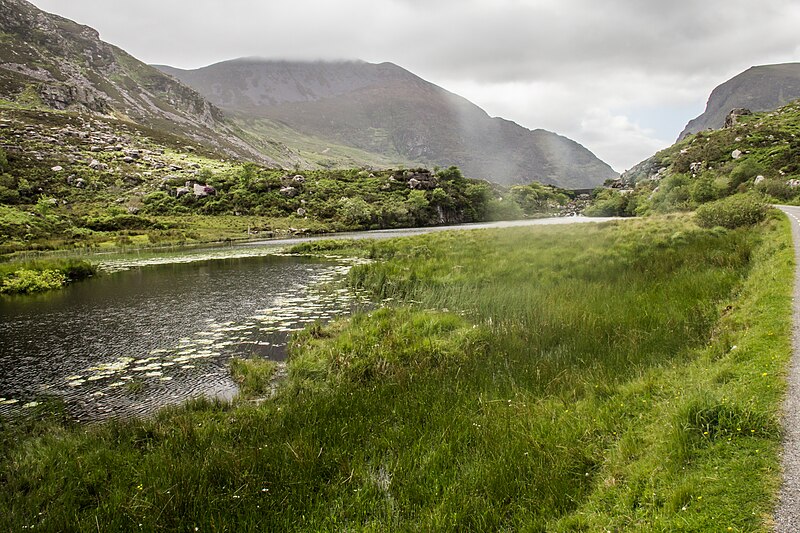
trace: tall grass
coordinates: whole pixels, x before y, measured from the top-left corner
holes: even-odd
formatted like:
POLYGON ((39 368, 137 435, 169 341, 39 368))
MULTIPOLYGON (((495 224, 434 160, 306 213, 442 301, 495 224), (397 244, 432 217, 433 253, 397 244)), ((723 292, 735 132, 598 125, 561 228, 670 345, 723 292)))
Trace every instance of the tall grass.
POLYGON ((777 481, 778 407, 783 389, 781 374, 788 360, 792 259, 787 223, 773 218, 755 229, 701 230, 683 218, 592 225, 431 235, 362 245, 377 261, 354 269, 349 282, 393 302, 392 306, 304 332, 296 338, 289 362, 289 378, 273 399, 258 406, 197 401, 147 419, 76 428, 50 421, 28 426, 3 420, 4 446, 0 456, 0 529, 18 530, 24 525, 51 530, 139 530, 322 531, 446 530, 450 531, 764 530, 777 481))

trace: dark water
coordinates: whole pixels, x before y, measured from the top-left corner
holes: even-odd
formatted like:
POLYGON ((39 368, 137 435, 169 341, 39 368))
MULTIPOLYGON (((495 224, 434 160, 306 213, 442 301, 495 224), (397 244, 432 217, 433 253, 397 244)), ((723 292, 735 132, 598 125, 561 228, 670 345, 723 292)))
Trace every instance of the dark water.
MULTIPOLYGON (((0 412, 18 411, 46 394, 65 399, 69 413, 78 419, 91 420, 153 412, 158 407, 198 396, 232 397, 237 392, 228 370, 230 357, 258 355, 281 361, 285 356, 285 344, 290 333, 316 320, 326 320, 350 312, 355 297, 346 290, 323 290, 319 287, 348 271, 349 264, 275 255, 208 259, 200 252, 180 256, 110 262, 106 269, 131 268, 39 296, 0 299, 0 412), (194 261, 131 267, 136 264, 190 259, 194 261)), ((219 257, 219 251, 208 256, 219 257)))
POLYGON ((111 256, 93 256, 107 275, 43 295, 0 299, 0 414, 26 410, 46 395, 64 399, 69 413, 81 421, 150 413, 167 404, 175 404, 196 396, 231 398, 237 390, 227 368, 231 357, 256 355, 280 361, 285 357, 286 342, 291 332, 314 322, 348 314, 357 303, 354 295, 343 289, 323 290, 320 286, 346 273, 351 265, 341 261, 281 256, 278 247, 323 238, 387 238, 454 229, 477 229, 535 225, 569 224, 607 220, 575 217, 441 227, 378 231, 254 243, 209 249, 150 252, 111 256))

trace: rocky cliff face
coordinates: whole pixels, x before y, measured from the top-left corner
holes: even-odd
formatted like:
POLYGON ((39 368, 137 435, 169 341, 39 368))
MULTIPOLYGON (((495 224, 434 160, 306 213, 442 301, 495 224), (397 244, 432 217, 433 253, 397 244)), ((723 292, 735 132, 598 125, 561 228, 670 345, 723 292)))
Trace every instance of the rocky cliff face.
POLYGON ((44 104, 54 109, 83 111, 104 114, 190 137, 195 141, 211 145, 230 155, 266 161, 257 149, 245 142, 226 124, 222 112, 195 91, 134 58, 120 49, 102 41, 97 31, 64 18, 43 12, 24 0, 0 0, 0 97, 10 100, 44 104))
POLYGON ((284 124, 304 134, 384 156, 404 158, 428 165, 459 166, 467 176, 508 184, 536 181, 572 188, 594 187, 617 175, 611 168, 578 143, 544 130, 529 130, 510 121, 490 117, 476 105, 391 63, 373 64, 362 62, 295 62, 240 59, 189 71, 162 66, 158 67, 195 89, 230 114, 236 114, 246 122, 259 118, 284 124))
POLYGON ((734 109, 743 108, 755 112, 772 111, 800 97, 800 63, 791 63, 753 67, 715 88, 709 98, 705 112, 688 123, 677 140, 681 140, 689 135, 708 129, 718 129, 723 127, 726 116, 734 109))

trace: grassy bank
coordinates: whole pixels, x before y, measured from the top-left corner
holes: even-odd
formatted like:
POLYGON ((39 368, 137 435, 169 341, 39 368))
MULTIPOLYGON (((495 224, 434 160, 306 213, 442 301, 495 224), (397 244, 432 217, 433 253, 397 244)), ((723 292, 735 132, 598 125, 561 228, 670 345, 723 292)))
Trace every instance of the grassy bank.
POLYGON ((350 283, 392 303, 386 308, 304 332, 295 339, 285 384, 272 401, 229 405, 200 400, 152 418, 76 428, 56 421, 3 422, 0 462, 0 528, 134 530, 445 530, 766 530, 778 480, 779 406, 788 357, 793 259, 788 223, 773 217, 754 230, 699 229, 687 217, 617 223, 442 234, 346 246, 379 260, 351 271, 350 283))

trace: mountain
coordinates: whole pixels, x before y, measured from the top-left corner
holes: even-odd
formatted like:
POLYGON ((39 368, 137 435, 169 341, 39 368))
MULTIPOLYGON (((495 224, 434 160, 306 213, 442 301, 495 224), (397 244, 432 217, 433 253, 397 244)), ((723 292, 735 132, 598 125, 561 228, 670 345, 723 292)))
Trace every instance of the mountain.
POLYGON ((551 132, 539 129, 531 131, 503 118, 493 118, 473 103, 433 84, 392 63, 373 64, 360 61, 323 62, 290 62, 248 58, 224 62, 195 70, 184 70, 163 66, 157 67, 195 89, 227 113, 237 118, 237 124, 245 130, 264 133, 280 127, 288 127, 309 138, 354 148, 388 158, 406 160, 428 165, 459 166, 466 175, 506 184, 536 181, 572 188, 584 188, 599 185, 617 173, 580 144, 551 132))
POLYGON ((0 0, 0 98, 17 103, 44 105, 53 109, 91 112, 122 119, 167 132, 178 133, 196 142, 213 147, 230 156, 252 159, 265 163, 271 162, 257 147, 247 142, 227 123, 223 113, 194 90, 134 58, 122 50, 101 40, 97 31, 64 18, 44 12, 24 0, 0 0))
POLYGON ((727 81, 713 90, 708 101, 705 112, 698 117, 690 121, 680 135, 679 140, 683 139, 689 135, 708 129, 720 129, 724 124, 725 118, 732 109, 744 108, 754 112, 769 111, 776 109, 800 97, 800 63, 788 63, 753 67, 727 81))

